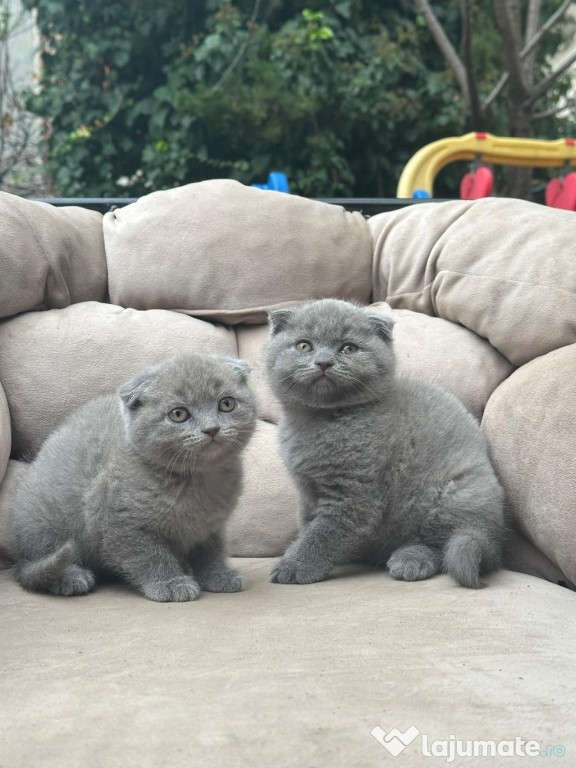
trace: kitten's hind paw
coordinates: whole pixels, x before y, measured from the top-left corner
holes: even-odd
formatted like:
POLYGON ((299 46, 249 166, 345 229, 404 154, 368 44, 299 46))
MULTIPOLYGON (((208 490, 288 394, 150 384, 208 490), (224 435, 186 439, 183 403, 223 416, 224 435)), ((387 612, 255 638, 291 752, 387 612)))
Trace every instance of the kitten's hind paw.
POLYGON ((305 584, 319 582, 325 580, 328 575, 328 571, 313 564, 306 563, 285 559, 278 562, 272 569, 270 575, 270 581, 274 583, 285 584, 305 584))
POLYGON ((148 582, 142 589, 144 596, 151 600, 159 602, 184 602, 194 600, 199 594, 200 588, 196 581, 187 576, 181 576, 162 582, 148 582))
POLYGON ((201 589, 208 592, 221 593, 233 593, 243 591, 245 588, 244 578, 237 572, 230 569, 219 571, 203 574, 196 574, 201 589))
POLYGON ((95 584, 95 577, 93 571, 75 564, 66 567, 62 573, 61 580, 52 590, 55 594, 59 594, 65 596, 77 596, 89 593, 93 588, 95 584))
POLYGON ((428 547, 424 545, 414 545, 400 548, 392 554, 387 563, 387 567, 393 578, 400 580, 411 581, 424 580, 430 578, 440 571, 438 560, 433 551, 428 547))

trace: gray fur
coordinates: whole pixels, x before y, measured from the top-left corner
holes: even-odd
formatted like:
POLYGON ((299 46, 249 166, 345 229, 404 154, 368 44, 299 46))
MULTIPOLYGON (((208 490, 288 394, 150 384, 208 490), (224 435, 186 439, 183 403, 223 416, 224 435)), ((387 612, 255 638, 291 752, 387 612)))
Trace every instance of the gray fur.
POLYGON ((299 308, 271 313, 271 336, 264 355, 269 383, 284 408, 280 436, 284 459, 299 488, 301 533, 272 571, 271 581, 282 583, 309 583, 326 579, 334 565, 357 561, 385 564, 394 578, 410 581, 428 578, 441 571, 447 571, 458 583, 473 588, 481 586, 479 575, 499 567, 505 534, 504 495, 489 459, 487 446, 478 424, 457 399, 432 383, 396 373, 392 339, 393 321, 347 302, 329 299, 308 304, 299 308), (297 351, 301 340, 311 343, 311 351, 297 351), (347 355, 342 350, 346 343, 358 348, 347 355))
POLYGON ((242 361, 190 353, 148 368, 119 388, 118 393, 95 398, 72 414, 65 423, 46 440, 16 495, 12 526, 17 550, 16 579, 28 590, 76 596, 91 591, 99 574, 109 572, 120 576, 149 599, 159 601, 192 601, 200 591, 233 592, 243 589, 243 578, 227 566, 222 532, 241 491, 241 453, 255 429, 255 401, 247 382, 248 365, 242 361), (187 409, 192 416, 179 424, 167 416, 176 407, 187 409), (228 396, 236 399, 236 407, 227 413, 219 410, 219 402, 228 396), (201 431, 220 429, 213 434, 201 431))

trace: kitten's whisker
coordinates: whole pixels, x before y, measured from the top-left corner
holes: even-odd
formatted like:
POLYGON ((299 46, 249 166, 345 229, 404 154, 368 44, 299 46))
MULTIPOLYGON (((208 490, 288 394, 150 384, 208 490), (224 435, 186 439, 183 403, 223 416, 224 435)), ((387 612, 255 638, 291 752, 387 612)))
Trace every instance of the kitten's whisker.
POLYGON ((173 474, 175 470, 178 459, 182 453, 186 449, 182 446, 174 455, 170 460, 165 471, 165 474, 167 474, 169 470, 168 480, 171 481, 173 474), (172 464, 172 469, 170 472, 170 467, 172 464))

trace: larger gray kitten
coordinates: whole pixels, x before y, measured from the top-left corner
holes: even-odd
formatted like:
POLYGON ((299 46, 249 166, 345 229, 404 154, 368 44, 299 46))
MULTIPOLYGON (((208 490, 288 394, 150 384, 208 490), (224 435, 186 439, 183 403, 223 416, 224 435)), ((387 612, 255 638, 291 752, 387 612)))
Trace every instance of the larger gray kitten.
POLYGON ((466 587, 480 587, 479 574, 499 567, 505 531, 503 492, 489 460, 487 447, 478 424, 457 399, 433 384, 396 373, 392 339, 393 320, 343 301, 323 300, 290 310, 271 312, 271 336, 265 354, 268 379, 283 408, 280 436, 284 458, 298 485, 301 505, 301 533, 272 571, 272 581, 282 583, 308 583, 324 580, 334 565, 358 560, 386 564, 393 577, 409 581, 427 578, 443 570, 466 587))
POLYGON ((113 394, 94 399, 75 412, 43 445, 17 494, 13 516, 13 528, 18 558, 14 575, 26 589, 73 596, 90 592, 100 571, 118 574, 148 598, 157 601, 192 601, 200 591, 233 592, 243 589, 243 579, 226 564, 222 537, 225 524, 236 503, 241 489, 241 454, 255 427, 255 401, 247 383, 248 365, 242 361, 190 353, 148 368, 113 394))

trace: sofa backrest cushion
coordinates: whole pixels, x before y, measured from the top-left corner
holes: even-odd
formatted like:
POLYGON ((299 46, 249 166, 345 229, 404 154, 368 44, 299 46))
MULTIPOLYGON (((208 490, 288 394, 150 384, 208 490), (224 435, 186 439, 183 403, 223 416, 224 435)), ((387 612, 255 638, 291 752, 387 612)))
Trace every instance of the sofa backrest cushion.
POLYGON ((9 410, 3 387, 0 384, 0 483, 1 483, 10 457, 11 447, 11 422, 9 410))
POLYGON ((162 310, 140 311, 94 302, 85 302, 60 310, 24 314, 0 324, 0 371, 11 413, 13 432, 13 450, 16 456, 33 455, 50 432, 74 409, 93 397, 112 391, 147 365, 185 351, 201 351, 232 356, 237 354, 236 336, 232 330, 177 313, 162 310))
POLYGON ((267 309, 285 306, 305 300, 333 296, 367 302, 371 292, 372 243, 367 225, 361 214, 346 212, 343 208, 280 193, 255 189, 230 180, 211 180, 148 195, 129 206, 105 215, 103 228, 109 272, 110 301, 118 305, 140 309, 173 309, 231 324, 239 322, 265 322, 267 309))
POLYGON ((28 471, 30 465, 24 461, 9 460, 3 480, 0 484, 0 571, 10 566, 16 558, 12 529, 12 514, 18 489, 28 471))
POLYGON ((288 546, 298 535, 298 505, 295 485, 280 455, 277 426, 259 420, 256 431, 243 456, 244 470, 243 492, 227 528, 228 549, 231 555, 243 557, 272 557, 282 555, 288 546))
POLYGON ((394 318, 393 339, 398 371, 422 377, 439 385, 457 397, 476 418, 480 420, 486 404, 496 387, 510 375, 514 368, 507 359, 496 350, 484 339, 462 326, 444 319, 430 316, 408 310, 393 309, 386 303, 376 303, 370 306, 374 311, 394 318))
POLYGON ((31 201, 0 191, 0 318, 35 309, 62 308, 77 302, 105 300, 107 293, 107 275, 102 228, 102 214, 79 207, 57 208, 49 204, 31 201))
POLYGON ((519 365, 559 347, 576 341, 576 217, 573 212, 549 208, 520 200, 488 198, 480 200, 422 204, 372 217, 368 222, 374 241, 373 287, 375 300, 385 300, 394 308, 411 309, 457 322, 485 338, 514 364, 519 365))
POLYGON ((505 488, 515 522, 531 541, 561 569, 569 581, 576 583, 576 466, 576 343, 549 353, 527 364, 512 374, 493 394, 486 407, 483 424, 496 468, 505 488))

